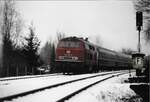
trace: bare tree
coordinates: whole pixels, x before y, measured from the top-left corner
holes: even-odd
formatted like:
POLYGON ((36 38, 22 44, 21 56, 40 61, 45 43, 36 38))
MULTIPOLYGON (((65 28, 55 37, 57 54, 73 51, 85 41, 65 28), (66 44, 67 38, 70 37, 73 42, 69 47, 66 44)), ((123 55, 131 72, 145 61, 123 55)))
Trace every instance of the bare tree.
POLYGON ((56 35, 57 33, 57 41, 58 41, 65 37, 65 33, 61 32, 57 32, 56 35))
POLYGON ((146 29, 144 30, 145 36, 146 41, 149 42, 150 45, 150 20, 149 20, 146 25, 146 29))
POLYGON ((11 34, 13 23, 14 11, 13 2, 11 1, 6 0, 6 1, 1 2, 3 3, 2 7, 3 5, 2 12, 2 18, 1 18, 3 22, 2 21, 1 32, 3 40, 2 42, 3 44, 3 67, 1 71, 1 75, 4 76, 5 76, 9 73, 6 73, 9 71, 9 67, 11 60, 11 55, 12 55, 11 51, 13 50, 12 45, 13 45, 12 42, 11 38, 11 34))
POLYGON ((138 11, 142 11, 144 14, 143 13, 144 17, 144 27, 145 25, 144 30, 145 38, 148 43, 150 43, 150 0, 135 0, 134 3, 135 9, 138 11))
POLYGON ((2 55, 3 65, 0 71, 0 75, 4 76, 8 76, 8 71, 9 73, 10 68, 13 64, 12 65, 13 59, 13 52, 15 48, 15 47, 17 44, 16 39, 18 39, 20 33, 21 29, 20 22, 21 20, 19 15, 17 11, 16 12, 15 3, 13 0, 6 0, 4 1, 2 0, 0 6, 1 4, 1 10, 2 12, 0 13, 1 15, 0 14, 1 27, 0 29, 2 37, 3 53, 2 55), (19 28, 20 30, 18 30, 19 28))
POLYGON ((122 51, 121 52, 127 55, 131 55, 136 51, 131 50, 133 49, 127 48, 122 48, 122 51))
POLYGON ((2 34, 1 32, 2 22, 3 24, 2 20, 3 22, 2 17, 2 1, 0 1, 0 75, 1 73, 2 69, 1 71, 2 67, 2 34))
POLYGON ((54 42, 56 43, 54 43, 56 47, 59 41, 60 39, 61 41, 61 39, 66 37, 65 33, 57 31, 56 34, 56 40, 54 42))
POLYGON ((14 46, 16 46, 18 43, 19 38, 21 35, 21 33, 23 25, 23 21, 19 13, 19 12, 16 11, 15 5, 15 1, 13 0, 6 0, 2 2, 4 3, 3 4, 2 7, 3 5, 2 11, 3 9, 2 13, 3 11, 2 16, 2 22, 3 20, 2 27, 2 33, 4 37, 5 35, 8 39, 12 40, 14 46))

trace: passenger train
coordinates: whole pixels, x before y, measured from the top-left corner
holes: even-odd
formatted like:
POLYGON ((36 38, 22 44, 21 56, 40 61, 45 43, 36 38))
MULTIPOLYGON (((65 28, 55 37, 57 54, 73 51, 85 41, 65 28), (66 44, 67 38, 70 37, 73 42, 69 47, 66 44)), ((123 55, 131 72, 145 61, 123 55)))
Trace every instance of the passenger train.
POLYGON ((96 72, 106 70, 122 70, 131 68, 132 64, 131 57, 124 54, 101 47, 97 45, 95 45, 89 42, 88 39, 86 39, 75 37, 67 37, 62 39, 61 39, 58 44, 56 50, 56 60, 55 58, 56 63, 56 67, 60 72, 67 73, 83 73, 96 72))

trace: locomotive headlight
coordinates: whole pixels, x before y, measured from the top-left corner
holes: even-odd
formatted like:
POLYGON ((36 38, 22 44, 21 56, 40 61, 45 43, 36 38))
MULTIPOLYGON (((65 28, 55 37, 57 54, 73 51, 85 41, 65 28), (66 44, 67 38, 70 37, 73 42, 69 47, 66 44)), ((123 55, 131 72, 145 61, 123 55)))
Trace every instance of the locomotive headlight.
POLYGON ((78 57, 75 57, 75 60, 78 60, 78 57))
POLYGON ((71 57, 75 60, 78 60, 78 57, 71 57))

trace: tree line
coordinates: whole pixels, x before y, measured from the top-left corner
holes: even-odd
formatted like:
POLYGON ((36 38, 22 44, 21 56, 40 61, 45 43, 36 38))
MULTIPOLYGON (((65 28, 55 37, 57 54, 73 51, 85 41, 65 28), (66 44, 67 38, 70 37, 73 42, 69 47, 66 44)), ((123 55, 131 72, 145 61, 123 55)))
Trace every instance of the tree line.
MULTIPOLYGON (((23 21, 20 15, 17 11, 15 7, 15 3, 14 0, 7 0, 3 1, 0 1, 0 39, 0 48, 1 46, 0 55, 0 77, 5 77, 16 76, 34 74, 39 74, 39 72, 36 68, 42 65, 51 65, 53 73, 54 72, 56 72, 55 65, 55 46, 56 46, 54 42, 47 42, 43 48, 42 48, 40 54, 39 51, 40 41, 36 35, 35 30, 33 23, 31 23, 28 27, 28 33, 24 35, 22 33, 23 21)), ((57 32, 57 39, 60 40, 63 36, 64 38, 64 34, 57 32)))
POLYGON ((35 67, 39 65, 38 58, 39 56, 37 52, 40 44, 40 42, 36 36, 35 35, 34 28, 31 24, 29 27, 29 34, 26 34, 29 36, 22 36, 21 33, 22 27, 21 22, 22 20, 18 12, 16 11, 15 6, 15 2, 12 0, 8 0, 4 1, 1 1, 1 16, 0 14, 2 21, 0 26, 1 28, 1 44, 2 48, 1 53, 2 59, 1 57, 0 75, 1 77, 5 77, 23 75, 27 74, 32 73, 32 74, 37 73, 35 69, 35 67))

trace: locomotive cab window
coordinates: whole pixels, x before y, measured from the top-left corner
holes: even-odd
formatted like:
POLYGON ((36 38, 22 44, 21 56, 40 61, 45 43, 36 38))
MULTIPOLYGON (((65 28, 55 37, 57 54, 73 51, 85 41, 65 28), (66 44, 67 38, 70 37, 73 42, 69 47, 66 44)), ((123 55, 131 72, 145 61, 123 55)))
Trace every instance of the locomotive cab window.
POLYGON ((58 45, 58 47, 63 48, 77 48, 81 47, 81 43, 77 41, 61 41, 58 45))

